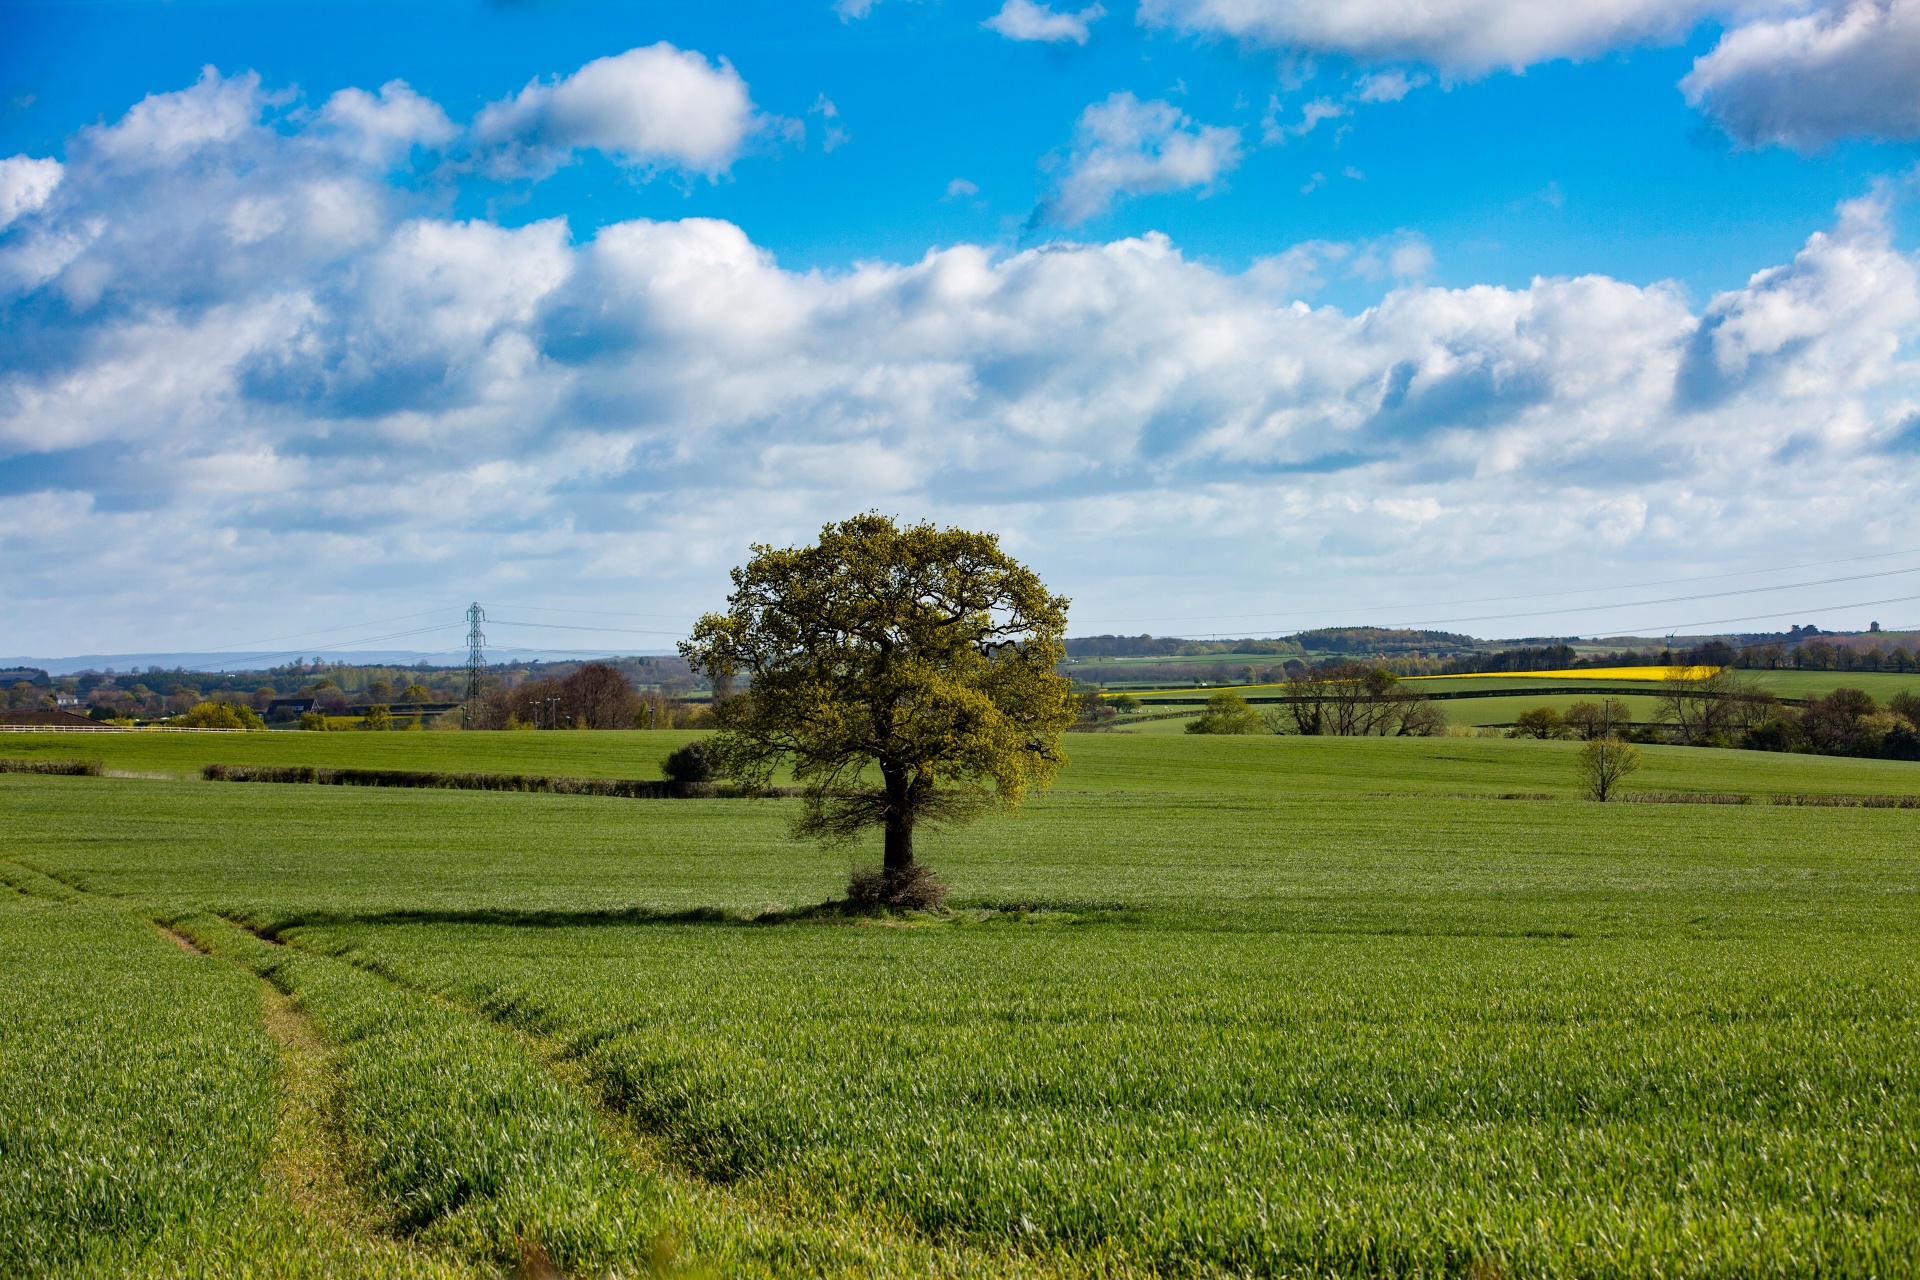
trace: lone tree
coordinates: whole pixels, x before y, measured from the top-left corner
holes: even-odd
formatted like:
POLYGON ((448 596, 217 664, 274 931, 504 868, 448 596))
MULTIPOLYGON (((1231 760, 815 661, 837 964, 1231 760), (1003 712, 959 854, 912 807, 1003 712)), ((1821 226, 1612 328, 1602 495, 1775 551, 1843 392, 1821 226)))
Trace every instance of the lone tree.
POLYGON ((1588 796, 1595 801, 1605 802, 1614 798, 1623 779, 1641 767, 1641 754, 1636 747, 1609 733, 1588 740, 1579 754, 1578 771, 1588 796))
POLYGON ((749 786, 765 786, 781 763, 789 763, 805 797, 794 835, 842 844, 876 825, 884 832, 880 900, 906 904, 926 879, 914 860, 914 829, 920 821, 963 821, 992 806, 1016 807, 1028 787, 1048 784, 1063 761, 1058 736, 1076 718, 1068 680, 1054 671, 1064 652, 1067 599, 1050 594, 1034 574, 1001 551, 996 536, 918 524, 904 527, 871 512, 824 528, 816 545, 784 549, 755 544, 750 563, 733 571, 727 612, 704 616, 679 650, 692 668, 743 691, 715 702, 713 751, 720 771, 749 786))

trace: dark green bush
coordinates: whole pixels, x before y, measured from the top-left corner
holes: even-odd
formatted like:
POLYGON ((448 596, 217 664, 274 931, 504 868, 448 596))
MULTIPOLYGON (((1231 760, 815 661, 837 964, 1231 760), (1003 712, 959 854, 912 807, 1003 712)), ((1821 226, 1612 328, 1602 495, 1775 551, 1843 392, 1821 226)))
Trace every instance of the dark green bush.
POLYGON ((709 745, 703 741, 696 741, 677 748, 661 761, 662 773, 671 782, 681 784, 704 783, 714 781, 718 774, 714 757, 709 745))

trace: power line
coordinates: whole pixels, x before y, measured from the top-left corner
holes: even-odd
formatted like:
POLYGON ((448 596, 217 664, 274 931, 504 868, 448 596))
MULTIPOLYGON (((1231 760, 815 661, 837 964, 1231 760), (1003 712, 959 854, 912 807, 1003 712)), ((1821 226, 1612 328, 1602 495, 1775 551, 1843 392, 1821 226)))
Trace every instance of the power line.
MULTIPOLYGON (((281 659, 300 657, 316 651, 324 652, 382 641, 435 633, 451 629, 454 624, 441 624, 432 626, 337 642, 332 644, 308 646, 300 649, 265 653, 246 653, 242 651, 232 651, 263 662, 270 662, 281 659)), ((206 651, 216 653, 222 651, 206 651)))
POLYGON ((553 629, 601 633, 664 636, 679 636, 685 634, 684 630, 665 631, 661 630, 621 628, 572 624, 558 624, 530 622, 495 618, 490 620, 499 625, 543 629, 553 629))
POLYGON ((205 650, 210 653, 234 652, 246 654, 253 646, 312 636, 333 634, 345 630, 355 630, 374 625, 378 625, 440 614, 442 609, 436 608, 411 614, 382 619, 363 621, 350 625, 266 638, 262 640, 231 645, 223 649, 205 650))
POLYGON ((509 602, 502 606, 531 612, 554 613, 568 613, 592 616, 623 618, 641 618, 661 620, 679 620, 683 621, 695 619, 698 615, 671 615, 640 613, 632 613, 574 609, 552 606, 527 605, 509 602))
POLYGON ((1671 633, 1694 627, 1715 626, 1741 622, 1762 621, 1786 617, 1797 617, 1849 609, 1866 608, 1880 605, 1920 601, 1920 595, 1905 596, 1808 609, 1802 608, 1767 614, 1665 625, 1657 628, 1651 627, 1633 628, 1628 631, 1653 631, 1671 633))
MULTIPOLYGON (((1807 582, 1684 595, 1654 600, 1566 607, 1509 614, 1426 620, 1424 625, 1448 625, 1471 622, 1500 621, 1523 618, 1635 608, 1652 605, 1760 594, 1898 576, 1920 572, 1920 565, 1911 568, 1867 574, 1850 575, 1807 582)), ((1807 610, 1786 610, 1776 614, 1762 616, 1786 616, 1807 610)))
MULTIPOLYGON (((1920 572, 1920 565, 1909 568, 1769 586, 1736 589, 1728 591, 1697 593, 1651 600, 1617 602, 1594 605, 1567 606, 1546 610, 1535 610, 1503 614, 1404 620, 1401 625, 1411 627, 1445 626, 1492 621, 1561 616, 1586 612, 1603 612, 1639 608, 1656 605, 1770 593, 1900 576, 1920 572)), ((1815 609, 1800 607, 1758 617, 1779 617, 1812 612, 1823 612, 1858 606, 1826 606, 1815 609)), ((1637 628, 1615 628, 1620 631, 1631 632, 1637 628)))
MULTIPOLYGON (((1661 586, 1711 581, 1882 559, 1920 553, 1920 548, 1752 570, 1603 587, 1584 587, 1560 591, 1534 592, 1498 597, 1484 597, 1413 604, 1404 608, 1449 608, 1521 599, 1534 600, 1616 591, 1643 590, 1661 586)), ((1299 611, 1278 610, 1256 613, 1226 615, 1189 615, 1095 619, 1085 620, 1082 625, 1112 625, 1120 623, 1162 622, 1196 622, 1270 618, 1291 619, 1362 613, 1392 613, 1395 606, 1340 607, 1299 611)), ((1637 607, 1632 601, 1616 606, 1623 608, 1637 607)), ((1516 616, 1544 616, 1547 610, 1538 615, 1511 615, 1516 616)), ((1782 586, 1774 589, 1787 590, 1792 586, 1782 586)), ((1830 581, 1844 581, 1853 579, 1839 578, 1830 581)))

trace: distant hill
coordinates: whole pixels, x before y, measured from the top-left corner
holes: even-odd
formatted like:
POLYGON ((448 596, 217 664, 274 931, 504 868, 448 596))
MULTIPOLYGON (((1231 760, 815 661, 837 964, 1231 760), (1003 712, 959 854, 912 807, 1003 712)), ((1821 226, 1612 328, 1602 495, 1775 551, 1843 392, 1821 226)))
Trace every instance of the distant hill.
MULTIPOLYGON (((33 667, 57 677, 90 671, 134 673, 157 669, 168 672, 240 672, 268 670, 291 661, 295 655, 287 653, 202 652, 87 654, 56 658, 21 656, 0 658, 0 667, 33 667)), ((343 651, 301 655, 322 657, 325 663, 353 666, 452 668, 465 666, 465 649, 455 652, 426 653, 400 650, 343 651)), ((573 661, 612 656, 605 651, 542 650, 488 646, 486 653, 489 665, 573 661)), ((671 651, 661 650, 629 656, 662 656, 671 651)))
POLYGON ((1108 635, 1068 638, 1065 643, 1069 659, 1098 658, 1200 657, 1238 655, 1301 657, 1311 654, 1346 654, 1389 657, 1415 653, 1442 657, 1474 652, 1477 644, 1473 637, 1449 632, 1366 627, 1316 629, 1285 637, 1200 640, 1172 637, 1108 635))

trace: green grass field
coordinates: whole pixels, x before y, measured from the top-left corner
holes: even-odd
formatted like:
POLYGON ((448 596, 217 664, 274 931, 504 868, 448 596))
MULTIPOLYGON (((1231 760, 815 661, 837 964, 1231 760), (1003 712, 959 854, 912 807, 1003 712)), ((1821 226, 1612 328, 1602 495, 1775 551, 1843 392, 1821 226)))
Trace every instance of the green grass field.
MULTIPOLYGON (((955 887, 950 917, 869 922, 814 910, 843 887, 850 859, 788 842, 791 801, 672 800, 208 783, 191 776, 206 760, 642 776, 681 734, 101 735, 7 735, 0 755, 104 755, 129 777, 0 776, 0 1259, 16 1275, 481 1275, 539 1252, 570 1274, 885 1275, 1895 1276, 1920 1269, 1920 855, 1920 810, 1582 802, 1567 742, 1075 735, 1057 787, 1020 813, 922 837, 922 853, 955 887)), ((1649 747, 1640 791, 1851 795, 1920 793, 1920 765, 1649 747)))
POLYGON ((0 757, 25 758, 72 757, 102 759, 111 770, 179 777, 196 776, 203 764, 301 764, 334 767, 395 768, 461 772, 498 772, 659 779, 659 761, 674 748, 699 735, 686 731, 470 732, 294 732, 112 732, 0 733, 0 757))

